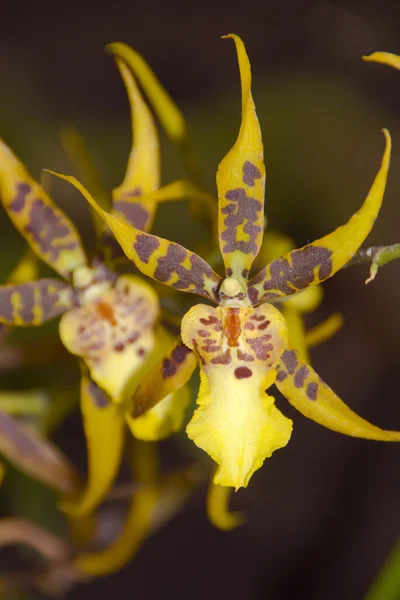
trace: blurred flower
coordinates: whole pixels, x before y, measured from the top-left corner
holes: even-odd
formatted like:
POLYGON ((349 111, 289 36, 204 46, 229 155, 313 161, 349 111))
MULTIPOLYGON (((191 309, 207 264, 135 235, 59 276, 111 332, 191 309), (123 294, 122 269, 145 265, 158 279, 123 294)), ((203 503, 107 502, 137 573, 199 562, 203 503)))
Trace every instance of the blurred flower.
MULTIPOLYGON (((15 226, 25 238, 34 253, 57 272, 64 280, 50 278, 28 281, 10 283, 0 288, 0 323, 18 326, 39 326, 61 314, 60 337, 67 350, 81 359, 81 406, 87 443, 89 469, 87 486, 76 499, 67 498, 63 505, 64 510, 77 515, 88 514, 103 500, 114 480, 122 458, 126 413, 130 405, 127 401, 142 377, 174 343, 174 338, 159 322, 159 302, 156 294, 150 285, 140 277, 132 275, 120 275, 116 269, 123 255, 111 232, 99 219, 95 222, 98 240, 95 256, 89 261, 75 225, 54 203, 43 187, 31 177, 23 165, 4 142, 0 142, 0 195, 2 203, 15 226)), ((124 219, 124 223, 144 231, 151 229, 158 203, 189 198, 194 202, 209 202, 209 196, 187 180, 179 180, 160 189, 160 165, 158 135, 150 112, 125 61, 117 56, 116 61, 126 87, 131 108, 133 141, 124 180, 111 194, 113 214, 124 219)), ((140 419, 128 421, 134 436, 151 441, 163 438, 181 427, 189 394, 184 387, 173 392, 140 419)), ((179 134, 183 140, 185 121, 169 97, 163 102, 170 114, 181 117, 175 128, 175 137, 179 134)), ((107 193, 100 193, 99 186, 98 201, 107 206, 107 193)), ((124 44, 116 44, 114 49, 125 48, 124 44)))
MULTIPOLYGON (((45 412, 48 399, 46 392, 42 390, 15 390, 11 391, 1 390, 0 395, 0 453, 9 461, 22 471, 47 485, 58 492, 65 494, 71 494, 77 489, 78 481, 77 474, 66 458, 53 444, 38 433, 34 432, 27 424, 17 422, 13 416, 17 414, 20 418, 39 417, 45 412)), ((6 280, 9 285, 18 285, 37 277, 38 271, 38 264, 34 255, 29 248, 24 253, 20 260, 6 280)), ((3 325, 1 341, 4 345, 11 328, 3 325)), ((0 483, 5 475, 5 466, 0 462, 0 483)))

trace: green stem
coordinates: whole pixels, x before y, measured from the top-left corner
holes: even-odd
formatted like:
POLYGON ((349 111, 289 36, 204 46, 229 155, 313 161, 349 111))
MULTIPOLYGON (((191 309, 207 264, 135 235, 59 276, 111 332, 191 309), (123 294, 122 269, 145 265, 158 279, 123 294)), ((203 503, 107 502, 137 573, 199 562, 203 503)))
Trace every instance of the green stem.
POLYGON ((345 266, 347 267, 366 262, 371 263, 369 277, 365 283, 372 282, 377 273, 379 268, 387 263, 399 258, 400 258, 400 243, 387 246, 374 246, 364 250, 364 249, 359 250, 345 266))

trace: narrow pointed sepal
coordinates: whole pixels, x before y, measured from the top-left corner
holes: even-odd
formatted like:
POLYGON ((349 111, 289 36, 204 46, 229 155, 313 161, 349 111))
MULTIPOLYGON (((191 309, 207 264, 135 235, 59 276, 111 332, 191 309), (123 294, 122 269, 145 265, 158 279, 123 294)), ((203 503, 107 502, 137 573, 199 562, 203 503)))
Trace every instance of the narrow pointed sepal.
POLYGON ((125 62, 117 58, 116 63, 122 77, 128 96, 131 112, 132 134, 132 146, 124 179, 120 186, 113 190, 113 203, 120 201, 123 197, 128 203, 130 198, 147 194, 158 189, 160 181, 160 164, 158 136, 153 117, 141 94, 131 71, 127 66, 125 62))
POLYGON ((60 506, 62 510, 75 516, 81 516, 89 514, 102 502, 111 488, 118 473, 120 466, 124 441, 124 431, 125 427, 124 416, 121 406, 111 402, 107 395, 90 377, 83 368, 81 384, 81 409, 86 440, 88 459, 88 472, 86 485, 80 495, 73 499, 64 501, 60 506))
POLYGON ((86 263, 86 259, 82 244, 77 230, 70 219, 57 207, 45 191, 29 174, 23 165, 1 139, 0 141, 0 199, 13 223, 30 245, 33 251, 45 262, 62 276, 69 278, 71 272, 77 267, 86 263))
POLYGON ((367 62, 372 62, 384 64, 392 67, 400 71, 400 56, 391 53, 385 52, 375 52, 368 56, 362 56, 362 59, 367 62))
POLYGON ((183 165, 185 169, 192 181, 199 183, 200 179, 199 167, 191 146, 186 122, 182 113, 163 86, 161 84, 147 63, 140 54, 126 44, 119 42, 115 42, 106 46, 106 51, 114 56, 119 62, 123 61, 133 73, 139 82, 164 129, 171 141, 177 145, 183 165))
POLYGON ((242 120, 238 138, 234 146, 220 163, 217 174, 217 184, 219 200, 219 215, 218 222, 220 246, 228 276, 233 276, 238 280, 247 279, 251 266, 259 251, 262 242, 264 223, 265 169, 263 159, 263 149, 260 127, 251 93, 251 76, 250 65, 243 42, 237 35, 228 35, 235 41, 240 71, 242 91, 242 120))
POLYGON ((305 416, 334 431, 354 437, 384 441, 400 441, 400 432, 394 431, 387 431, 373 425, 352 411, 318 375, 308 364, 304 363, 296 349, 290 348, 283 353, 277 372, 276 385, 281 392, 291 404, 305 416))
POLYGON ((299 249, 292 251, 271 263, 250 280, 248 290, 249 297, 254 305, 264 301, 270 301, 280 297, 290 295, 309 286, 315 285, 332 276, 350 260, 366 238, 371 230, 380 209, 385 189, 390 161, 391 143, 390 135, 387 130, 383 130, 386 141, 386 146, 379 171, 364 203, 345 225, 339 227, 333 232, 299 249))
POLYGON ((85 198, 99 213, 112 231, 125 254, 136 266, 142 273, 160 282, 170 286, 178 290, 199 295, 215 301, 217 297, 217 292, 222 279, 201 257, 179 245, 162 238, 141 231, 131 226, 124 220, 112 214, 102 210, 84 187, 73 177, 58 174, 53 172, 53 174, 67 181, 79 190, 85 198))
POLYGON ((8 285, 0 286, 0 323, 17 325, 18 326, 39 326, 48 321, 60 315, 73 306, 73 296, 72 289, 62 281, 53 279, 42 279, 35 281, 14 285, 8 285))
POLYGON ((184 343, 196 353, 200 366, 201 384, 197 402, 199 406, 187 427, 187 435, 219 464, 213 483, 236 488, 246 487, 251 476, 275 450, 286 445, 290 438, 293 423, 281 414, 274 405, 274 399, 265 392, 274 382, 276 375, 275 367, 287 343, 287 328, 281 313, 271 305, 264 305, 255 310, 251 308, 214 308, 198 304, 186 314, 182 322, 182 338, 184 343))

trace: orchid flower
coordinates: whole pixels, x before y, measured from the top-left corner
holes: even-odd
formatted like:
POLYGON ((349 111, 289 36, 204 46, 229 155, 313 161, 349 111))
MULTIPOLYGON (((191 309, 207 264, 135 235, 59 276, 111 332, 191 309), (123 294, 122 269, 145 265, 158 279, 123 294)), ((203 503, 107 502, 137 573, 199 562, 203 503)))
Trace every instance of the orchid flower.
MULTIPOLYGON (((0 198, 11 220, 27 241, 33 252, 64 279, 49 278, 0 286, 0 323, 21 326, 38 326, 63 314, 59 328, 61 340, 69 352, 82 360, 81 406, 88 449, 89 474, 86 488, 78 499, 64 503, 64 509, 77 514, 88 514, 99 504, 111 486, 121 462, 127 407, 125 399, 128 389, 131 394, 142 377, 174 343, 175 339, 165 328, 158 324, 159 304, 156 294, 150 285, 139 276, 121 275, 113 268, 122 253, 108 228, 104 224, 96 255, 89 261, 75 225, 56 205, 42 186, 32 178, 22 163, 4 143, 0 140, 0 198)), ((185 179, 159 188, 160 172, 158 135, 150 112, 141 94, 131 71, 123 60, 117 57, 116 62, 126 87, 131 108, 133 141, 125 176, 121 185, 112 191, 112 214, 137 230, 147 231, 151 228, 158 203, 188 198, 204 200, 206 194, 185 179)), ((164 399, 141 419, 129 420, 134 435, 141 439, 157 440, 180 428, 188 398, 187 389, 183 387, 164 399)), ((170 98, 168 105, 180 114, 170 98)))
POLYGON ((261 132, 252 97, 250 64, 243 44, 238 36, 230 34, 236 45, 241 79, 242 103, 242 121, 237 141, 219 165, 217 179, 219 203, 218 222, 220 247, 225 267, 225 278, 218 275, 201 257, 173 242, 138 230, 117 216, 101 209, 84 187, 73 177, 59 175, 75 186, 108 224, 125 253, 142 273, 177 290, 199 295, 218 307, 198 303, 184 315, 181 328, 182 339, 141 382, 133 396, 132 421, 140 417, 188 381, 196 365, 200 367, 201 384, 197 401, 198 407, 186 429, 189 438, 218 464, 213 483, 238 489, 247 485, 252 475, 275 450, 286 446, 291 436, 292 422, 277 409, 270 388, 274 383, 291 404, 304 415, 332 430, 352 436, 385 441, 400 441, 400 432, 388 431, 376 427, 354 413, 302 358, 297 349, 290 343, 287 324, 281 312, 272 304, 331 277, 348 262, 368 235, 379 212, 385 188, 390 158, 390 135, 385 129, 386 148, 379 171, 364 203, 348 222, 331 233, 299 249, 291 251, 270 263, 249 280, 250 269, 262 243, 263 235, 265 173, 261 132))

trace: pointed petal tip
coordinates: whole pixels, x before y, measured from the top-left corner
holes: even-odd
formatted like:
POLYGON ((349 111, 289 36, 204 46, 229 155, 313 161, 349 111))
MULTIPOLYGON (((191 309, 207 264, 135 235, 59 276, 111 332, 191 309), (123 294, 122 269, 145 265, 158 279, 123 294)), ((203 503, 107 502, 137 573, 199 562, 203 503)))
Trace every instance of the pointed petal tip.
POLYGON ((372 62, 386 65, 394 68, 400 71, 400 56, 389 52, 378 51, 368 55, 363 55, 361 59, 367 62, 372 62))
POLYGON ((112 43, 108 43, 104 48, 105 53, 111 55, 113 55, 117 53, 119 47, 124 46, 126 46, 126 44, 122 42, 110 42, 112 43))

